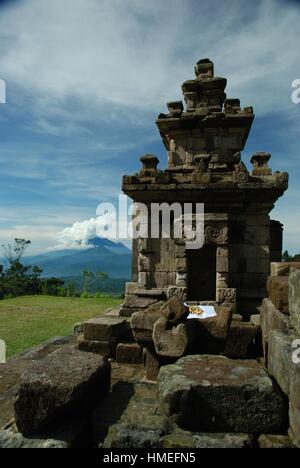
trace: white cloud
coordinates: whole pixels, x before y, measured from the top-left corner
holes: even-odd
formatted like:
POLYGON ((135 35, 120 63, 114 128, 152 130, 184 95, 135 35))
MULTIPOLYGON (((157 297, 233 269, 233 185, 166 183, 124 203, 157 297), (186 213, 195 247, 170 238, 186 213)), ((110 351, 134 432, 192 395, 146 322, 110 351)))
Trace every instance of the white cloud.
POLYGON ((53 208, 49 206, 42 212, 39 207, 17 207, 10 206, 8 207, 0 206, 0 245, 12 242, 13 238, 23 238, 31 240, 32 244, 28 253, 29 254, 44 252, 49 245, 53 245, 67 225, 72 225, 79 217, 84 218, 88 214, 88 210, 82 207, 65 206, 53 208), (32 222, 28 225, 28 219, 32 222))
POLYGON ((96 227, 96 218, 92 218, 81 222, 76 222, 70 227, 65 228, 58 234, 57 239, 57 244, 49 250, 61 250, 73 248, 77 248, 79 249, 86 248, 90 245, 89 241, 97 236, 96 227))
MULTIPOLYGON (((29 187, 41 199, 45 192, 58 193, 70 201, 79 196, 99 202, 109 194, 117 195, 120 185, 116 166, 111 164, 112 158, 120 157, 120 166, 124 163, 119 153, 145 143, 152 144, 149 128, 154 127, 153 113, 163 112, 167 101, 181 98, 180 84, 193 76, 193 66, 197 59, 208 56, 214 61, 216 74, 228 77, 228 96, 241 98, 242 105, 253 105, 257 115, 277 114, 285 118, 281 130, 287 156, 282 163, 283 169, 289 165, 296 169, 299 165, 297 160, 292 158, 292 151, 297 156, 298 144, 298 112, 300 107, 291 103, 291 82, 300 77, 298 44, 300 17, 300 8, 296 5, 277 0, 250 3, 245 0, 151 0, 19 0, 0 12, 0 74, 7 84, 7 103, 0 119, 15 117, 25 129, 54 136, 53 144, 27 148, 18 140, 10 153, 7 144, 1 143, 1 173, 5 176, 42 180, 44 185, 42 193, 39 187, 29 187), (57 145, 56 136, 66 136, 69 140, 57 145), (122 134, 119 130, 131 126, 131 133, 122 134)), ((41 219, 40 226, 48 226, 51 233, 58 232, 78 219, 85 219, 93 213, 82 213, 78 207, 63 223, 51 222, 28 211, 27 219, 41 219)), ((12 237, 15 232, 25 232, 22 236, 33 238, 39 229, 44 240, 46 235, 38 225, 28 226, 21 208, 18 220, 11 220, 12 229, 2 234, 12 237)), ((62 238, 71 245, 75 235, 67 231, 62 238)), ((300 198, 297 189, 294 198, 300 198)), ((16 183, 15 192, 21 189, 16 183)))
MULTIPOLYGON (((81 121, 88 121, 92 115, 98 119, 121 120, 133 118, 134 112, 127 113, 126 107, 136 111, 164 111, 165 101, 180 98, 180 83, 193 76, 193 66, 196 60, 204 56, 209 56, 216 62, 216 73, 229 77, 229 90, 233 97, 241 97, 244 104, 255 106, 259 114, 291 107, 290 92, 291 81, 296 78, 298 58, 297 44, 300 10, 291 3, 287 9, 285 2, 277 0, 267 0, 250 5, 247 1, 201 2, 174 0, 153 0, 149 2, 138 0, 30 0, 16 3, 2 12, 0 20, 0 68, 8 84, 13 82, 30 95, 37 115, 37 124, 41 131, 54 133, 58 131, 77 132, 81 121), (77 112, 69 109, 69 98, 76 98, 81 105, 77 112), (59 115, 68 123, 64 128, 54 121, 59 115)), ((137 114, 134 123, 143 118, 141 114, 137 114)))

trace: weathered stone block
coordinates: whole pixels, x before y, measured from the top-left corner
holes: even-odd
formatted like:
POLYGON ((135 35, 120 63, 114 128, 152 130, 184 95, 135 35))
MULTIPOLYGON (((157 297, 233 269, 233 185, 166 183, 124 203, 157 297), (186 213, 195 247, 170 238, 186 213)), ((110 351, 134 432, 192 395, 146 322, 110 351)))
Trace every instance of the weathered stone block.
POLYGON ((153 304, 157 302, 157 299, 153 297, 144 297, 137 295, 133 294, 131 295, 126 295, 125 300, 125 307, 130 308, 141 309, 145 309, 153 304))
POLYGON ((216 280, 217 288, 228 288, 228 273, 226 272, 217 272, 216 276, 216 280))
POLYGON ((228 258, 229 253, 228 248, 229 247, 224 247, 218 246, 217 249, 217 260, 219 257, 223 257, 228 258))
POLYGON ((164 448, 174 449, 181 448, 226 449, 224 448, 239 448, 237 449, 250 448, 253 446, 253 439, 250 435, 244 434, 222 433, 211 434, 207 433, 194 433, 178 430, 161 438, 161 446, 164 448))
POLYGON ((139 272, 143 272, 146 271, 146 272, 150 271, 150 258, 149 256, 145 254, 139 253, 138 258, 138 270, 139 272))
POLYGON ((68 442, 63 440, 48 439, 35 437, 30 439, 25 437, 23 437, 21 433, 15 433, 9 430, 0 431, 0 448, 5 449, 33 448, 44 449, 48 449, 52 448, 59 449, 71 448, 68 442))
POLYGON ((115 358, 116 354, 117 340, 113 339, 109 341, 105 341, 89 340, 84 338, 82 334, 77 338, 77 342, 76 346, 78 350, 86 352, 93 353, 109 358, 115 358))
POLYGON ((272 262, 271 265, 271 276, 289 276, 290 271, 293 271, 297 269, 300 269, 300 262, 272 262))
POLYGON ((150 274, 147 272, 138 272, 138 282, 141 287, 147 287, 147 286, 149 283, 150 278, 150 274))
POLYGON ((136 343, 120 343, 117 345, 116 354, 116 360, 118 363, 139 364, 143 362, 143 349, 136 343))
POLYGON ((174 357, 178 358, 186 354, 188 350, 192 343, 188 332, 188 328, 186 324, 180 323, 176 325, 170 326, 170 325, 165 317, 160 317, 155 323, 153 329, 153 340, 155 348, 157 354, 161 356, 174 357))
POLYGON ((177 272, 181 273, 185 273, 187 269, 187 263, 186 258, 177 258, 175 262, 175 267, 177 272))
POLYGON ((296 330, 299 335, 300 333, 300 269, 290 272, 289 281, 289 310, 291 318, 291 326, 296 330))
MULTIPOLYGON (((194 321, 195 327, 198 333, 200 329, 205 329, 206 340, 208 341, 210 337, 219 340, 225 341, 228 336, 231 324, 233 312, 233 307, 224 305, 218 309, 216 317, 209 318, 202 320, 195 319, 191 319, 190 322, 194 321)), ((200 331, 200 336, 204 336, 203 335, 200 331)), ((203 342, 205 339, 203 337, 203 342)))
POLYGON ((259 327, 258 327, 246 322, 232 322, 229 332, 229 334, 224 353, 224 355, 230 358, 237 358, 241 359, 249 357, 250 348, 254 346, 254 342, 258 335, 259 331, 259 327))
POLYGON ((292 333, 273 330, 270 334, 269 340, 268 363, 268 369, 270 373, 275 379, 284 393, 288 396, 290 395, 291 385, 291 380, 293 375, 296 370, 296 364, 292 361, 293 353, 293 344, 295 337, 292 333))
POLYGON ((293 362, 292 359, 293 350, 292 345, 295 338, 290 332, 284 332, 276 330, 272 330, 269 336, 268 359, 268 368, 269 372, 275 379, 285 394, 289 397, 290 391, 291 379, 296 366, 293 362))
POLYGON ((187 284, 187 277, 186 273, 178 273, 180 272, 176 273, 176 285, 181 288, 185 288, 187 284))
POLYGON ((182 358, 173 365, 161 367, 158 378, 159 390, 159 397, 166 415, 182 427, 190 430, 219 432, 270 433, 279 431, 286 423, 287 410, 285 401, 279 389, 268 376, 266 372, 256 361, 242 360, 231 360, 220 356, 196 355, 182 358))
POLYGON ((163 302, 156 304, 145 311, 134 313, 131 317, 131 327, 134 338, 141 346, 145 346, 152 342, 152 336, 154 324, 161 316, 160 308, 163 302))
POLYGON ((186 257, 186 246, 184 245, 176 245, 175 248, 175 256, 178 258, 182 258, 186 257))
POLYGON ((289 302, 288 298, 289 290, 289 281, 288 277, 284 276, 273 276, 275 277, 269 276, 267 283, 267 288, 269 295, 270 299, 278 310, 283 313, 288 314, 289 312, 289 302))
POLYGON ((263 340, 264 351, 265 359, 267 355, 267 344, 269 340, 269 336, 272 330, 276 330, 285 331, 289 330, 290 326, 290 321, 289 316, 282 313, 277 310, 274 305, 268 298, 264 299, 260 308, 262 336, 263 340))
POLYGON ((146 357, 146 376, 147 380, 152 381, 156 381, 159 371, 160 366, 159 357, 154 354, 156 353, 150 351, 146 349, 145 353, 146 357))
POLYGON ((290 378, 290 393, 289 397, 290 405, 289 413, 290 419, 290 429, 289 433, 293 442, 296 446, 300 448, 300 363, 296 363, 290 378))
POLYGON ((107 316, 116 317, 120 317, 120 311, 123 306, 123 304, 122 303, 119 307, 115 308, 110 308, 105 311, 104 315, 107 316))
POLYGON ((154 282, 157 288, 164 288, 170 284, 172 284, 169 280, 169 273, 167 272, 156 272, 153 274, 154 280, 154 282))
POLYGON ((99 341, 124 340, 128 335, 128 329, 126 321, 124 318, 105 316, 93 318, 85 322, 83 327, 84 331, 84 338, 87 340, 99 341))
POLYGON ((107 449, 111 449, 120 448, 124 449, 141 448, 156 448, 160 446, 160 438, 161 434, 160 431, 152 430, 143 430, 139 427, 130 426, 126 424, 115 424, 109 427, 109 431, 105 440, 101 448, 107 449))
POLYGON ((289 437, 285 435, 279 435, 263 434, 258 438, 258 442, 259 448, 264 449, 287 449, 296 448, 289 437))
POLYGON ((228 257, 222 256, 217 256, 217 264, 216 268, 218 272, 228 272, 229 270, 229 262, 228 257))
MULTIPOLYGON (((176 294, 181 302, 185 302, 186 300, 187 289, 186 286, 186 275, 181 275, 184 276, 184 282, 185 286, 171 286, 167 288, 166 293, 167 299, 169 299, 173 297, 176 294)), ((176 275, 179 276, 179 274, 176 275)))
POLYGON ((125 318, 130 318, 132 315, 136 310, 132 308, 128 307, 122 306, 119 311, 119 315, 117 316, 125 318))
POLYGON ((25 435, 32 434, 61 416, 75 412, 85 411, 92 407, 109 389, 110 383, 110 365, 105 358, 91 353, 84 353, 69 347, 59 349, 40 361, 36 361, 22 376, 19 389, 14 403, 16 424, 20 432, 25 435))
POLYGON ((44 429, 39 433, 32 436, 23 436, 20 432, 16 432, 16 429, 14 425, 8 429, 2 430, 0 432, 0 448, 23 448, 54 449, 77 448, 86 448, 90 443, 89 418, 79 414, 79 418, 73 417, 66 422, 64 421, 59 421, 59 426, 52 425, 48 428, 44 429))
POLYGON ((236 301, 236 289, 234 288, 218 288, 216 292, 216 301, 220 303, 235 303, 236 301))
POLYGON ((178 295, 174 295, 164 304, 162 305, 160 310, 161 314, 170 324, 174 325, 184 321, 189 314, 189 309, 184 304, 181 299, 179 299, 178 295))
POLYGON ((126 283, 126 288, 125 290, 126 294, 135 294, 135 293, 139 288, 139 286, 137 282, 130 282, 126 283))

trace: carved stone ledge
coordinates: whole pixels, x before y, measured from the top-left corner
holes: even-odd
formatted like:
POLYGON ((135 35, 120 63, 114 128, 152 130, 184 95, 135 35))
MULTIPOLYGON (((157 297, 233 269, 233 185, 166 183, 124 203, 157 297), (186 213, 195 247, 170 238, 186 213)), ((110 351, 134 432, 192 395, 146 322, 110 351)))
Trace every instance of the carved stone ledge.
POLYGON ((243 183, 248 182, 249 178, 249 173, 244 163, 242 161, 238 164, 236 165, 235 170, 233 173, 233 182, 236 183, 243 183))
POLYGON ((212 244, 223 245, 228 243, 228 227, 224 225, 216 223, 212 223, 214 224, 208 224, 205 228, 205 242, 209 244, 212 244))
POLYGON ((187 291, 186 287, 181 287, 171 286, 166 289, 166 293, 167 299, 169 299, 176 295, 177 295, 180 300, 182 301, 186 301, 186 297, 187 291))
POLYGON ((183 258, 176 258, 175 263, 176 271, 181 274, 185 274, 187 270, 187 262, 186 257, 181 257, 183 258))
POLYGON ((236 303, 236 289, 234 288, 220 288, 218 289, 217 290, 216 299, 218 303, 236 303))
POLYGON ((187 283, 187 277, 186 273, 177 273, 176 276, 176 285, 179 287, 186 287, 187 283))

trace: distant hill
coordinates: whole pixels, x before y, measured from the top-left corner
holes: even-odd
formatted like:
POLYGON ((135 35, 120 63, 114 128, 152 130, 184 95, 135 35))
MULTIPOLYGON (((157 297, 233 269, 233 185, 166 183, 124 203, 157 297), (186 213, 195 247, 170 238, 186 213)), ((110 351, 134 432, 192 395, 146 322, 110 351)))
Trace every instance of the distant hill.
POLYGON ((33 256, 24 257, 24 263, 39 266, 43 271, 42 277, 57 277, 61 278, 74 277, 81 277, 83 269, 95 272, 100 271, 106 272, 110 278, 125 278, 129 279, 131 275, 131 252, 123 243, 116 243, 104 238, 96 238, 89 241, 89 246, 85 249, 71 249, 52 251, 33 256))

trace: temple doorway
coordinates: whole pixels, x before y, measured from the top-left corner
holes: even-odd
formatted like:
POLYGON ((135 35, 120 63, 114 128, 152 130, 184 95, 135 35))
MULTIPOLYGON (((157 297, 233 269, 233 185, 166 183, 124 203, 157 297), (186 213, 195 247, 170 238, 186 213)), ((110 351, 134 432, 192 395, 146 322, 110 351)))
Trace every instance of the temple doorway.
POLYGON ((187 299, 190 301, 216 301, 216 246, 212 245, 205 245, 200 249, 196 250, 190 249, 187 250, 187 264, 188 280, 187 299))

